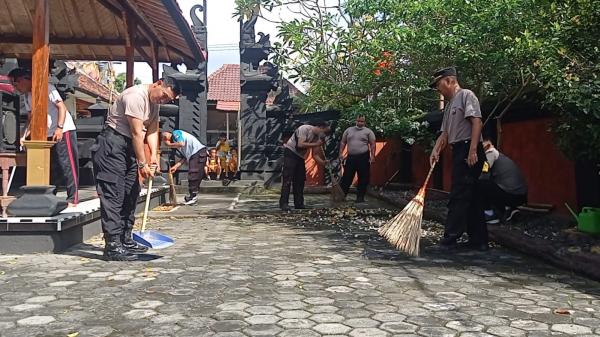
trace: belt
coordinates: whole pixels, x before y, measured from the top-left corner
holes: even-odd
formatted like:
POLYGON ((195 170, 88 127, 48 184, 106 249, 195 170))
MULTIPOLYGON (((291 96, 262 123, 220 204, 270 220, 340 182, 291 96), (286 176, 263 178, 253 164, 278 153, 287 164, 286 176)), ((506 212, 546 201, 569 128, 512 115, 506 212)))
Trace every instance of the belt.
POLYGON ((111 127, 107 126, 105 126, 101 133, 102 134, 106 136, 117 136, 122 137, 129 141, 132 139, 118 132, 111 127))

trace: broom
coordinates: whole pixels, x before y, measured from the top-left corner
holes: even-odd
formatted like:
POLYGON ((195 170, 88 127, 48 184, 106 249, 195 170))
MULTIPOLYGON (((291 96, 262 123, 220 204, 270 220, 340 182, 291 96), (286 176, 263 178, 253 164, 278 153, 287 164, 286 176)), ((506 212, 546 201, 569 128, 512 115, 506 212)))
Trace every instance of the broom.
POLYGON ((174 182, 174 178, 169 168, 168 174, 169 192, 169 203, 174 206, 178 205, 176 193, 176 188, 174 182))
MULTIPOLYGON (((346 196, 341 187, 339 184, 339 182, 335 177, 332 170, 331 165, 326 166, 329 174, 331 178, 331 185, 332 183, 330 198, 332 202, 336 203, 344 201, 346 196)), ((323 157, 326 158, 325 151, 323 147, 323 145, 321 148, 323 152, 323 157)))
POLYGON ((435 167, 435 163, 431 167, 423 185, 419 190, 416 196, 406 205, 402 211, 384 225, 378 229, 378 233, 397 249, 406 253, 412 256, 419 256, 419 249, 421 233, 421 226, 426 188, 431 175, 435 167))

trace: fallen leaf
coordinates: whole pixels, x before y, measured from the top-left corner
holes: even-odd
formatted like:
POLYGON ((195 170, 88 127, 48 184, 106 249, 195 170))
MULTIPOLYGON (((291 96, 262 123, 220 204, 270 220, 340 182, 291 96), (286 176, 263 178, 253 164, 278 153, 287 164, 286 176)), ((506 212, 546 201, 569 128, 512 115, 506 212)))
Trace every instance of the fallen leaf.
POLYGON ((79 332, 73 332, 75 333, 71 333, 66 336, 68 337, 75 337, 79 336, 79 332))
POLYGON ((567 309, 559 308, 561 309, 555 309, 554 312, 555 314, 564 315, 569 315, 572 313, 567 309))

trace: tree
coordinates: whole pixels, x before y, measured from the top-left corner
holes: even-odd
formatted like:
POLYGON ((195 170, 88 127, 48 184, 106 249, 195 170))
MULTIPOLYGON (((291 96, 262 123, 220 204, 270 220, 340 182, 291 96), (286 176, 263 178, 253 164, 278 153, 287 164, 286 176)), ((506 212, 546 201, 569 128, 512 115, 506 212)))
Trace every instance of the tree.
POLYGON ((482 102, 492 102, 493 108, 487 112, 487 122, 495 120, 500 131, 502 119, 514 103, 530 92, 540 93, 544 103, 554 111, 560 120, 555 129, 559 137, 559 143, 566 153, 577 152, 572 157, 597 158, 600 154, 599 108, 598 95, 600 91, 598 48, 600 2, 596 0, 502 0, 443 0, 348 0, 344 1, 310 0, 237 0, 239 16, 258 4, 267 12, 284 5, 299 14, 296 19, 279 24, 281 43, 275 45, 275 61, 283 70, 309 85, 308 95, 304 102, 305 110, 338 109, 346 122, 351 122, 355 113, 367 113, 370 125, 381 135, 400 135, 407 141, 423 135, 423 124, 418 122, 425 113, 435 108, 439 96, 427 87, 431 72, 438 68, 450 65, 458 66, 461 82, 476 93, 482 102))
MULTIPOLYGON (((118 92, 122 92, 125 88, 126 77, 126 73, 120 73, 115 77, 114 86, 115 90, 118 92)), ((142 84, 141 80, 136 77, 134 80, 134 85, 142 84)))

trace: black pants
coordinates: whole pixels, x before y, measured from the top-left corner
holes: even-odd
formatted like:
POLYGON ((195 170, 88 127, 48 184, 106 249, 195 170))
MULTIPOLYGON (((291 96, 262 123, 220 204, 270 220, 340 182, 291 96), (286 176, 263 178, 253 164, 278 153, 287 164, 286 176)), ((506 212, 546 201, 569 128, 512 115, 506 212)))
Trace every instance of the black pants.
POLYGON ((485 157, 485 154, 481 142, 477 149, 478 161, 474 166, 469 167, 466 161, 469 151, 470 141, 465 141, 456 143, 452 145, 452 180, 450 198, 448 205, 448 214, 445 226, 444 237, 453 237, 458 238, 466 231, 469 236, 469 241, 474 244, 488 243, 488 237, 487 228, 485 222, 483 202, 481 196, 477 193, 479 177, 481 173, 485 157))
POLYGON ((127 229, 132 228, 135 220, 135 210, 140 191, 136 159, 131 138, 122 135, 110 128, 105 128, 97 138, 96 142, 91 148, 97 191, 100 199, 101 211, 101 223, 104 234, 110 236, 119 235, 127 229))
POLYGON ((54 181, 65 185, 67 193, 67 201, 76 204, 79 202, 78 191, 79 165, 78 158, 77 135, 76 130, 63 132, 63 138, 52 147, 51 150, 52 163, 51 167, 52 173, 51 175, 54 181))
POLYGON ((207 159, 207 153, 206 148, 203 148, 191 156, 188 160, 188 186, 190 194, 198 193, 200 185, 204 177, 204 169, 207 159))
POLYGON ((479 194, 483 199, 483 203, 484 209, 494 209, 500 216, 507 206, 513 208, 525 204, 527 201, 527 194, 512 194, 505 191, 492 181, 487 179, 483 179, 478 181, 478 188, 479 194))
POLYGON ((306 176, 305 160, 292 152, 292 151, 286 148, 284 150, 284 156, 282 178, 282 185, 279 203, 280 206, 288 206, 290 191, 293 187, 294 201, 295 207, 299 207, 304 206, 304 195, 303 195, 306 176))
POLYGON ((364 199, 370 179, 370 152, 364 152, 366 153, 355 155, 348 155, 344 167, 344 171, 340 185, 345 194, 347 194, 354 178, 355 174, 358 174, 357 199, 364 199))

